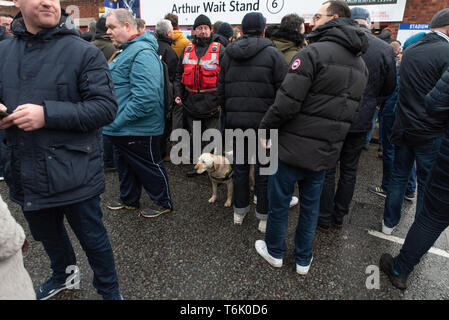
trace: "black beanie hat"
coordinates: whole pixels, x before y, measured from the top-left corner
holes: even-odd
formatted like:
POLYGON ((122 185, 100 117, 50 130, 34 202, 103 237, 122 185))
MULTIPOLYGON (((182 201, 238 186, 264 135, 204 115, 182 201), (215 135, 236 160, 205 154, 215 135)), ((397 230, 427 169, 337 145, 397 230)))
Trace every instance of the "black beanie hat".
POLYGON ((230 38, 233 36, 234 32, 232 27, 229 23, 223 22, 219 27, 217 33, 229 39, 230 38))
POLYGON ((265 29, 266 23, 266 18, 259 12, 250 12, 245 15, 242 21, 242 30, 243 34, 252 34, 261 35, 265 29))
POLYGON ((212 27, 210 19, 206 16, 202 14, 196 18, 194 22, 193 29, 197 29, 195 28, 201 25, 206 25, 210 28, 212 27))
POLYGON ((101 18, 100 17, 96 23, 96 32, 100 34, 105 34, 107 31, 106 22, 106 18, 102 17, 101 18))
POLYGON ((431 28, 439 28, 444 27, 449 25, 449 8, 447 8, 439 11, 435 14, 431 20, 430 27, 431 28))

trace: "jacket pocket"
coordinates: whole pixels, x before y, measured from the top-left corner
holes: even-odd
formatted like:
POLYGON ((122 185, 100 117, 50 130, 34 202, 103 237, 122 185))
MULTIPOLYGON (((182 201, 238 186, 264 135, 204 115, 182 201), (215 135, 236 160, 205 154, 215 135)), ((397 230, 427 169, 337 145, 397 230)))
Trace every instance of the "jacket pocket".
POLYGON ((202 84, 201 88, 204 89, 216 88, 217 87, 217 83, 219 70, 217 66, 215 65, 211 65, 216 68, 208 68, 205 66, 202 71, 202 84))
POLYGON ((185 68, 183 73, 181 82, 186 86, 193 88, 195 83, 194 78, 194 72, 195 68, 193 67, 189 67, 191 68, 185 68))
POLYGON ((56 146, 52 147, 51 152, 47 153, 46 160, 49 188, 50 194, 64 192, 78 188, 85 183, 87 174, 90 155, 92 148, 90 145, 64 145, 62 146, 56 146))

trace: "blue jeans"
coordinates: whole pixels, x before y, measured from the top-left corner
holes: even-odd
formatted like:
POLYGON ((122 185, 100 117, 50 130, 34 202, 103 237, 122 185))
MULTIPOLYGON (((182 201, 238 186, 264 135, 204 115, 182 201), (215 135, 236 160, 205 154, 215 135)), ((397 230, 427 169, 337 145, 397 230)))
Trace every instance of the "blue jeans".
MULTIPOLYGON (((394 155, 394 146, 391 142, 391 138, 392 130, 395 118, 395 114, 389 110, 384 109, 382 117, 382 141, 383 153, 382 157, 383 165, 382 189, 388 190, 388 185, 390 180, 393 167, 394 155)), ((413 163, 413 167, 407 183, 407 193, 416 193, 416 165, 413 163)))
POLYGON ((90 265, 94 273, 94 277, 93 284, 99 294, 106 298, 118 297, 120 293, 114 260, 113 253, 106 230, 101 219, 103 215, 100 206, 100 196, 82 202, 62 207, 52 208, 35 211, 27 211, 23 213, 28 223, 34 240, 42 242, 44 248, 50 259, 51 265, 53 272, 52 278, 57 282, 64 283, 69 274, 65 273, 68 266, 76 265, 76 257, 63 222, 65 217, 78 239, 87 256, 90 265))
POLYGON ((367 146, 370 143, 372 135, 374 131, 377 118, 379 118, 379 135, 378 144, 382 146, 383 146, 382 126, 382 115, 380 114, 378 109, 376 107, 376 109, 373 116, 372 124, 371 128, 368 132, 366 136, 365 144, 363 145, 367 146))
POLYGON ((116 164, 118 172, 120 184, 120 198, 122 202, 129 206, 140 207, 139 204, 143 186, 149 197, 159 205, 167 209, 173 209, 171 199, 168 178, 160 153, 160 136, 150 137, 109 136, 114 146, 114 151, 116 155, 116 164))
POLYGON ((393 168, 391 177, 387 191, 387 196, 385 201, 384 216, 384 222, 386 226, 390 228, 394 227, 399 223, 401 216, 401 212, 404 196, 413 165, 416 159, 417 170, 418 192, 416 208, 416 217, 420 214, 423 201, 425 183, 428 175, 434 163, 440 148, 441 141, 441 137, 430 141, 424 145, 416 146, 409 146, 405 145, 395 146, 395 155, 393 168))
POLYGON ((313 242, 318 219, 320 197, 324 181, 325 170, 317 172, 290 166, 280 161, 277 173, 269 177, 268 188, 269 206, 269 210, 265 240, 268 251, 275 258, 282 258, 285 251, 285 239, 288 221, 289 204, 293 194, 296 182, 300 185, 300 213, 295 235, 295 259, 297 264, 301 266, 306 266, 310 264, 312 257, 313 242))
POLYGON ((430 173, 426 185, 424 196, 424 200, 421 212, 416 218, 409 231, 399 254, 395 259, 394 269, 400 274, 407 275, 411 273, 422 257, 432 246, 436 241, 444 230, 449 226, 449 163, 440 157, 430 173))

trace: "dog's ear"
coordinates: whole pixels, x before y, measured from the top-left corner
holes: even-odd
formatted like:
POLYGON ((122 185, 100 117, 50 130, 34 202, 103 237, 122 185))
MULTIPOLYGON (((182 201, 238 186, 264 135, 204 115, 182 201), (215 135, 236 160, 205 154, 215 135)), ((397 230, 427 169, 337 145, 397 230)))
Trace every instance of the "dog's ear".
POLYGON ((219 170, 220 166, 222 166, 224 163, 223 158, 220 156, 213 156, 214 160, 213 165, 214 165, 214 169, 215 171, 219 170))

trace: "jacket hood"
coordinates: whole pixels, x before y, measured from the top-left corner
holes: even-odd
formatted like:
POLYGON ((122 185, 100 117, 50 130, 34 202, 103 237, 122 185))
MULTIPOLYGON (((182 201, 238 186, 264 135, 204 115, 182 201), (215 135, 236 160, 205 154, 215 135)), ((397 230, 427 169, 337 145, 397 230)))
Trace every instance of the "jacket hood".
POLYGON ((184 38, 185 38, 184 34, 179 30, 173 30, 173 39, 176 43, 179 39, 184 38))
POLYGON ((227 38, 220 34, 212 34, 211 37, 213 42, 218 42, 225 46, 226 47, 230 42, 227 38))
POLYGON ((320 26, 310 33, 308 39, 312 42, 330 41, 338 43, 354 54, 355 56, 359 56, 366 52, 368 48, 368 38, 365 32, 361 29, 359 27, 357 22, 348 18, 335 18, 320 26))
MULTIPOLYGON (((76 28, 74 23, 64 9, 61 9, 61 18, 58 24, 54 27, 40 30, 35 36, 39 38, 45 39, 50 39, 57 35, 73 35, 80 36, 80 34, 76 28)), ((28 32, 25 25, 21 12, 19 12, 15 17, 11 25, 11 31, 15 36, 20 37, 29 37, 34 36, 28 32)))
POLYGON ((300 33, 296 33, 288 32, 287 31, 280 28, 275 28, 272 32, 270 36, 270 39, 275 40, 275 39, 280 40, 282 40, 282 42, 291 41, 289 42, 293 42, 297 45, 295 46, 300 46, 304 43, 305 39, 304 35, 300 33))
POLYGON ((270 40, 265 38, 252 36, 244 35, 228 45, 226 48, 226 53, 228 53, 231 58, 241 60, 248 59, 254 56, 267 47, 274 46, 273 42, 270 40))
POLYGON ((297 51, 299 46, 295 43, 295 42, 287 40, 283 38, 272 38, 272 40, 276 47, 283 53, 291 49, 296 49, 297 51))
POLYGON ((130 41, 129 41, 122 45, 122 49, 124 49, 133 43, 134 43, 142 41, 149 43, 152 48, 157 52, 159 45, 158 45, 156 37, 152 34, 150 32, 146 31, 144 33, 130 41))

